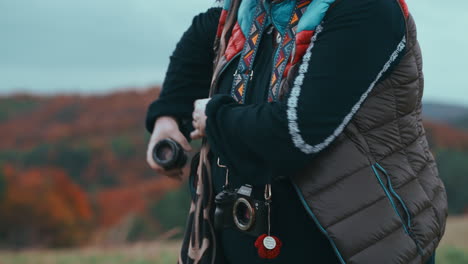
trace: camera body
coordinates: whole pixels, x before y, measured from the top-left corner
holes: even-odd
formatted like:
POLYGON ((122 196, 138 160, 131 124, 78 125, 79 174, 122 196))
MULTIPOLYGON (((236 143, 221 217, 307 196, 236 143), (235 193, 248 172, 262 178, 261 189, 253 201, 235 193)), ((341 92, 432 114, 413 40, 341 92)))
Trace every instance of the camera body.
POLYGON ((215 201, 216 207, 214 217, 214 225, 216 230, 220 230, 226 228, 235 228, 247 234, 257 237, 263 234, 267 233, 268 201, 263 201, 257 200, 252 197, 252 186, 248 185, 244 185, 239 188, 234 190, 227 189, 221 192, 216 196, 215 201))

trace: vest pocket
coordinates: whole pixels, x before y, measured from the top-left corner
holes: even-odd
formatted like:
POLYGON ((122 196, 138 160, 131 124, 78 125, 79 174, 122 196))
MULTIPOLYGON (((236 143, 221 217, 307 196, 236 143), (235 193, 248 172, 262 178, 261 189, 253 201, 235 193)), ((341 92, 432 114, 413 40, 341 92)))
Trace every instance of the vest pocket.
POLYGON ((411 215, 404 201, 393 188, 390 176, 387 172, 378 162, 372 165, 374 173, 391 204, 395 212, 399 217, 402 223, 403 228, 405 232, 414 242, 420 255, 423 256, 423 249, 420 242, 415 235, 412 228, 411 215), (383 181, 379 171, 384 174, 387 182, 387 186, 383 181), (403 213, 398 210, 397 203, 403 208, 403 213))

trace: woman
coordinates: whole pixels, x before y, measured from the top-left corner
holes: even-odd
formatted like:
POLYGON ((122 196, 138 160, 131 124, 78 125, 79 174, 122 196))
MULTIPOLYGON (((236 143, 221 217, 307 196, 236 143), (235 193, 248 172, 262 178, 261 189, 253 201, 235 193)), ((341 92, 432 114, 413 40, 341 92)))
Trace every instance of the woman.
MULTIPOLYGON (((148 162, 156 170, 174 177, 180 176, 181 169, 165 171, 151 159, 151 150, 160 139, 169 138, 176 140, 186 151, 191 150, 187 138, 196 139, 205 138, 199 159, 194 160, 191 176, 195 186, 188 225, 179 263, 434 263, 434 252, 444 232, 447 209, 445 189, 437 174, 437 168, 428 147, 421 121, 421 101, 423 86, 420 51, 416 38, 415 26, 404 2, 395 0, 230 0, 196 17, 178 44, 172 57, 160 98, 150 105, 147 118, 147 128, 152 134, 148 150, 148 162), (246 184, 253 186, 252 197, 259 201, 268 201, 267 236, 258 236, 241 229, 237 222, 230 227, 213 230, 215 203, 215 196, 227 191, 237 190, 246 184)), ((220 225, 229 225, 229 218, 220 225)))

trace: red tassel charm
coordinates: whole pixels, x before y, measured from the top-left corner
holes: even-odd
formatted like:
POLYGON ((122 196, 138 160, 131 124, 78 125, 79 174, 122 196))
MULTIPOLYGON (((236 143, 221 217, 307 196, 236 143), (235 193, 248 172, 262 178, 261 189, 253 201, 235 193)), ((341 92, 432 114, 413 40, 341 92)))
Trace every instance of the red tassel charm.
POLYGON ((258 250, 258 254, 260 258, 268 259, 272 259, 276 258, 280 254, 280 250, 282 246, 282 243, 277 237, 273 236, 268 236, 267 234, 263 234, 257 238, 256 243, 255 241, 255 246, 258 250))

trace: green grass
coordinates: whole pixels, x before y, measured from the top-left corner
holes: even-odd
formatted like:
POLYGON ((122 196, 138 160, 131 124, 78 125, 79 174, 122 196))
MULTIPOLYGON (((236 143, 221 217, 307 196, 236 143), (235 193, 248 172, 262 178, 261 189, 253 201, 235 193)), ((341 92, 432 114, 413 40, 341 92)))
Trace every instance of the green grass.
POLYGON ((436 264, 468 264, 468 216, 452 216, 448 218, 446 227, 445 234, 436 252, 436 264))
POLYGON ((466 250, 462 250, 462 249, 450 246, 443 246, 439 248, 438 248, 436 252, 436 264, 464 264, 468 263, 468 251, 466 250))
POLYGON ((124 247, 106 248, 102 248, 98 247, 94 248, 63 250, 31 250, 14 252, 10 251, 6 251, 0 252, 0 264, 175 264, 177 261, 178 243, 169 243, 165 244, 157 242, 154 243, 133 245, 124 247))
MULTIPOLYGON (((107 249, 103 248, 66 250, 44 250, 17 252, 0 252, 0 264, 173 264, 177 263, 177 256, 178 246, 175 244, 166 245, 161 249, 159 244, 150 244, 142 246, 132 246, 121 248, 107 249)), ((437 259, 436 264, 464 264, 468 263, 468 250, 464 250, 451 246, 441 246, 437 251, 436 255, 437 259)))
POLYGON ((138 257, 132 256, 132 257, 117 253, 108 255, 104 254, 98 254, 90 256, 83 256, 80 252, 70 253, 63 254, 59 253, 47 254, 43 253, 31 254, 14 254, 10 253, 6 254, 2 254, 0 262, 2 264, 126 264, 130 263, 135 264, 175 264, 177 259, 176 254, 167 253, 161 254, 161 257, 144 257, 146 256, 138 257))
MULTIPOLYGON (((140 243, 117 247, 91 247, 80 249, 58 250, 44 250, 8 251, 0 251, 0 264, 173 264, 177 263, 177 258, 180 245, 178 241, 167 242, 157 241, 158 242, 140 243)), ((468 264, 468 217, 449 217, 444 238, 436 252, 436 264, 468 264)))
MULTIPOLYGON (((79 250, 35 251, 15 252, 0 252, 0 264, 173 264, 177 263, 177 251, 173 249, 157 253, 158 256, 151 254, 151 247, 145 247, 143 252, 138 253, 138 250, 126 249, 117 249, 111 250, 107 249, 79 250)), ((443 246, 437 250, 437 264, 464 264, 468 263, 468 252, 451 246, 443 246)), ((157 248, 153 251, 157 252, 157 248)))

